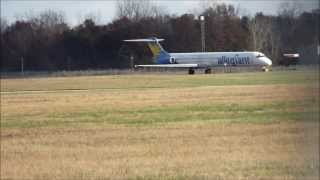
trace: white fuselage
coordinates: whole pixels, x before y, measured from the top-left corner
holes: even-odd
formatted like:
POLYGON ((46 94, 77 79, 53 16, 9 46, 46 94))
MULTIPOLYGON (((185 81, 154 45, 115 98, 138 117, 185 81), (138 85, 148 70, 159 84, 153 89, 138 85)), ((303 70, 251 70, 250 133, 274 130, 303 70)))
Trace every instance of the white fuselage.
POLYGON ((225 65, 244 66, 268 66, 272 65, 272 61, 263 54, 259 52, 193 52, 191 53, 170 53, 170 57, 175 58, 173 59, 174 63, 179 64, 197 64, 201 67, 221 66, 225 65))

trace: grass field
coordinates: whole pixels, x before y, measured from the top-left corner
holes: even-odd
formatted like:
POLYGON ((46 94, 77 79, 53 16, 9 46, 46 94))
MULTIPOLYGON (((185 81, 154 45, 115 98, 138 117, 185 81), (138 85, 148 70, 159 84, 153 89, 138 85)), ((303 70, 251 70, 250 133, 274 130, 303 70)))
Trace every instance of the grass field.
POLYGON ((314 70, 305 71, 283 71, 263 73, 245 73, 202 75, 130 75, 96 76, 7 79, 1 79, 1 179, 319 179, 319 72, 314 70))

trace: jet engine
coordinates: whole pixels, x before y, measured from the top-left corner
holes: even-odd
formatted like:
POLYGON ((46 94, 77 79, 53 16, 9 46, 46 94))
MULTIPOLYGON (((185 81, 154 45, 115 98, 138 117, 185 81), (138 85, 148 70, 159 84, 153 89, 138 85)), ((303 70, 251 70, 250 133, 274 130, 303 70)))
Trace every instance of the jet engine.
POLYGON ((176 59, 174 57, 170 57, 169 61, 171 65, 172 64, 176 64, 176 59))

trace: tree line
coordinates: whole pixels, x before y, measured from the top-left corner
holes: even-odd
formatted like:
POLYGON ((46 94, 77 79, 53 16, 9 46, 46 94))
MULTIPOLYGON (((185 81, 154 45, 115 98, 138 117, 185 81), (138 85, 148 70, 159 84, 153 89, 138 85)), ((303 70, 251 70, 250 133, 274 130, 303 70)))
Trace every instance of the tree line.
MULTIPOLYGON (((135 38, 143 38, 153 36, 166 39, 163 43, 164 48, 171 52, 190 52, 201 51, 200 20, 195 14, 184 14, 180 16, 170 15, 157 6, 148 1, 130 0, 117 0, 117 18, 105 25, 97 25, 93 18, 87 18, 80 24, 72 28, 67 24, 63 13, 50 10, 45 11, 35 16, 20 19, 9 25, 5 19, 1 18, 1 71, 5 72, 18 71, 22 68, 27 71, 85 70, 90 69, 126 68, 132 66, 131 58, 134 57, 134 64, 152 63, 151 54, 145 44, 139 43, 134 45, 125 43, 121 40, 135 38)), ((206 7, 201 13, 205 18, 206 51, 261 51, 273 60, 273 64, 281 64, 282 54, 299 52, 302 56, 301 63, 318 63, 316 49, 319 42, 319 9, 308 12, 297 13, 295 8, 284 9, 277 15, 265 15, 259 12, 252 17, 246 16, 240 16, 234 6, 223 4, 217 4, 206 7)))

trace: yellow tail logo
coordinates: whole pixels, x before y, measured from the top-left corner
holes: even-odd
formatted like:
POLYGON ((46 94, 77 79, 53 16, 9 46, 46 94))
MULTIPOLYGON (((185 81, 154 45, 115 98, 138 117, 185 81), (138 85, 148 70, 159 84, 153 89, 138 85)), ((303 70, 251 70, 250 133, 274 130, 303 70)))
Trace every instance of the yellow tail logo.
POLYGON ((160 46, 155 43, 148 43, 148 47, 149 47, 154 57, 158 56, 160 54, 161 48, 159 47, 160 46))

